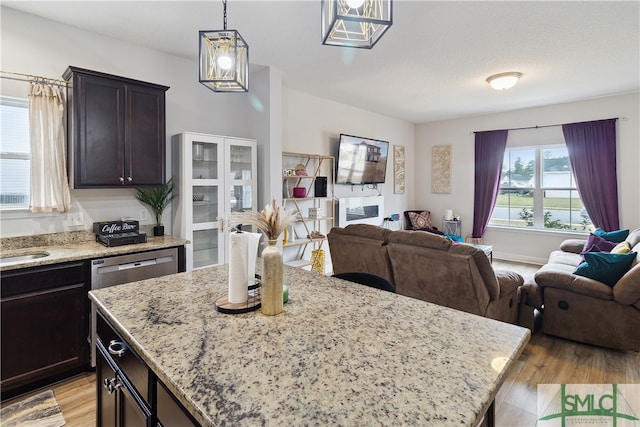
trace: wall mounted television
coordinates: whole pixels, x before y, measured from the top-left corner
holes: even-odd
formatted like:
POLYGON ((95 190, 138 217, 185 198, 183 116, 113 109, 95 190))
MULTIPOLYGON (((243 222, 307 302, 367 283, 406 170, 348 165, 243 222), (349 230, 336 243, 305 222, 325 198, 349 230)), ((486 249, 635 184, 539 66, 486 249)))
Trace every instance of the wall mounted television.
POLYGON ((337 161, 336 184, 350 184, 354 185, 375 184, 384 183, 385 181, 389 142, 380 140, 350 135, 340 134, 337 161))

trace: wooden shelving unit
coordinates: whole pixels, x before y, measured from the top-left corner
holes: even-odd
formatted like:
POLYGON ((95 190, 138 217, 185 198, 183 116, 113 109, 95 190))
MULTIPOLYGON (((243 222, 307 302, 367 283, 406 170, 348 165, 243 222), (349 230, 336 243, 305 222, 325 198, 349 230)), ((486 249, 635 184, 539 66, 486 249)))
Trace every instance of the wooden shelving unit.
POLYGON ((330 156, 303 153, 283 152, 283 203, 286 208, 295 210, 298 214, 298 219, 287 233, 287 240, 283 242, 283 254, 286 264, 292 266, 311 269, 319 272, 319 264, 314 268, 314 264, 318 261, 317 257, 320 252, 314 250, 323 249, 327 234, 334 224, 335 203, 334 190, 335 158, 330 156), (293 188, 304 188, 304 197, 293 197, 293 188), (303 169, 307 175, 295 175, 296 168, 303 169), (320 213, 316 216, 310 215, 310 209, 320 213), (319 233, 318 237, 314 237, 314 233, 319 233))

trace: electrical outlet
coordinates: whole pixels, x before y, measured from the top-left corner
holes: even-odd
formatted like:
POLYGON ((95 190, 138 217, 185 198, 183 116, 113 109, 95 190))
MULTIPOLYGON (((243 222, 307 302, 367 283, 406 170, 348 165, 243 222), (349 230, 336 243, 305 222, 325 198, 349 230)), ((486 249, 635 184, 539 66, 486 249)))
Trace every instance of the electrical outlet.
POLYGON ((139 213, 140 221, 141 222, 146 222, 150 221, 150 218, 149 213, 147 209, 140 209, 139 213))
POLYGON ((67 213, 66 219, 69 226, 83 226, 84 224, 84 212, 70 212, 72 213, 67 213))

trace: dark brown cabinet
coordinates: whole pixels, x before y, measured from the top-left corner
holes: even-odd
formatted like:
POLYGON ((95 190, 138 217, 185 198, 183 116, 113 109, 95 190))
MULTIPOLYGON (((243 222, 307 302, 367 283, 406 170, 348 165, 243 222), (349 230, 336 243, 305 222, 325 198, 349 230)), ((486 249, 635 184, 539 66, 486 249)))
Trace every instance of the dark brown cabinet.
POLYGON ((117 391, 121 384, 117 383, 116 368, 109 363, 100 345, 96 346, 96 376, 97 398, 97 410, 96 417, 98 426, 116 426, 119 418, 118 409, 118 395, 117 391))
POLYGON ((195 427, 199 425, 194 422, 172 395, 161 382, 157 382, 157 413, 158 423, 164 427, 195 427))
POLYGON ((102 344, 98 341, 97 346, 96 378, 97 394, 97 426, 114 427, 120 426, 127 427, 149 427, 153 426, 150 409, 135 393, 131 385, 119 370, 117 365, 102 344))
POLYGON ((1 349, 1 378, 0 387, 3 400, 45 384, 68 376, 86 370, 89 360, 89 338, 88 262, 71 262, 52 266, 35 267, 2 272, 0 285, 1 349))
POLYGON ((140 426, 187 427, 199 425, 155 375, 100 313, 97 312, 97 326, 98 338, 96 342, 97 352, 96 370, 97 392, 97 427, 135 427, 140 426))
POLYGON ((165 125, 165 93, 168 87, 70 66, 62 76, 71 83, 68 93, 69 146, 68 153, 68 170, 71 187, 76 188, 112 188, 126 186, 155 186, 165 183, 166 132, 165 125))

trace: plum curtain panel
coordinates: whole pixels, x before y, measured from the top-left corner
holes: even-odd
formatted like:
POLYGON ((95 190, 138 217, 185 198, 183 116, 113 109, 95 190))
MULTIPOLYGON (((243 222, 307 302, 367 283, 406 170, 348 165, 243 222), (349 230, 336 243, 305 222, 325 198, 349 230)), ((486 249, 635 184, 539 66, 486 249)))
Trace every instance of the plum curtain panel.
POLYGON ((66 160, 66 141, 64 123, 64 101, 59 88, 42 82, 31 82, 29 86, 29 115, 31 158, 31 192, 30 211, 35 212, 64 212, 69 210, 71 206, 70 192, 67 179, 66 160))
POLYGON ((608 231, 619 229, 619 219, 616 156, 616 132, 615 125, 616 119, 608 119, 595 121, 564 124, 562 128, 572 169, 576 180, 576 186, 586 210, 594 225, 608 231))
POLYGON ((481 238, 486 230, 488 222, 490 218, 494 208, 498 193, 503 160, 508 134, 508 130, 493 130, 495 131, 475 132, 475 168, 474 191, 474 214, 472 236, 474 238, 481 238))

